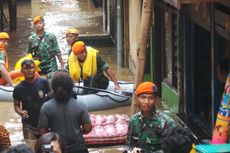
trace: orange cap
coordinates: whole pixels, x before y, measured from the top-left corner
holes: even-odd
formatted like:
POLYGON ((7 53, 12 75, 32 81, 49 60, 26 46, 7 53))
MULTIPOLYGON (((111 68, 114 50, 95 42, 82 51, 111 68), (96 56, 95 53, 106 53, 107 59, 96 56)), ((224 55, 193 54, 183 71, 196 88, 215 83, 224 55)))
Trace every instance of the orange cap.
POLYGON ((139 95, 147 93, 147 94, 156 93, 158 92, 158 88, 157 87, 154 83, 150 82, 144 82, 142 83, 136 88, 135 92, 138 97, 139 95))
POLYGON ((0 32, 0 39, 10 39, 10 38, 8 34, 9 33, 4 32, 0 32))
POLYGON ((35 16, 37 17, 34 17, 32 23, 33 21, 33 25, 34 24, 39 21, 44 21, 43 17, 39 16, 35 16))
POLYGON ((78 36, 79 32, 76 28, 70 28, 66 30, 66 35, 69 34, 77 34, 78 36))
POLYGON ((82 41, 79 41, 75 42, 72 48, 72 52, 76 55, 80 54, 81 53, 85 50, 85 43, 82 41))

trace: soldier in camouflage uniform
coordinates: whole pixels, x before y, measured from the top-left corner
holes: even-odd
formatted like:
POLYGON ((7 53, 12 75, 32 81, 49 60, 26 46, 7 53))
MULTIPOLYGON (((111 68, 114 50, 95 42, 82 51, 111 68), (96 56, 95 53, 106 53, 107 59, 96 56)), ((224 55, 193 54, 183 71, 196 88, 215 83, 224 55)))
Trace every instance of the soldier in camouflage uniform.
POLYGON ((55 35, 51 33, 44 30, 45 23, 43 18, 39 16, 37 16, 33 19, 33 23, 36 30, 36 32, 32 34, 29 38, 29 44, 26 50, 27 53, 32 53, 34 59, 37 59, 41 61, 41 63, 39 66, 41 69, 41 74, 45 74, 49 79, 49 75, 56 71, 58 68, 56 60, 56 55, 58 59, 62 70, 64 67, 64 63, 61 54, 56 37, 55 35))
POLYGON ((132 153, 142 152, 146 153, 161 152, 161 135, 164 129, 168 128, 169 127, 174 126, 174 121, 165 114, 157 110, 156 110, 155 106, 156 100, 157 87, 154 83, 150 82, 144 82, 139 85, 136 90, 135 93, 138 97, 139 105, 141 111, 133 115, 130 119, 128 129, 128 133, 126 147, 126 152, 128 152, 132 151, 132 153))

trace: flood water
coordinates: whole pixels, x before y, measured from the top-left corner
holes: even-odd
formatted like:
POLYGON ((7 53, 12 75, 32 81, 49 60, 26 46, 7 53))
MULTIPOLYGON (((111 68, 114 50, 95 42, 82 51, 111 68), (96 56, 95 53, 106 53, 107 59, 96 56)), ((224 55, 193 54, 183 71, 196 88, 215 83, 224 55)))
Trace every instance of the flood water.
MULTIPOLYGON (((90 35, 103 34, 102 15, 102 8, 95 8, 91 1, 92 0, 42 0, 44 3, 41 2, 41 0, 31 0, 31 3, 27 1, 18 1, 17 4, 18 5, 17 12, 18 16, 17 21, 18 26, 16 31, 10 32, 10 36, 11 38, 9 44, 8 53, 10 65, 10 70, 13 70, 16 62, 19 58, 23 56, 25 49, 27 45, 27 39, 30 34, 33 30, 33 27, 31 23, 32 17, 39 15, 44 16, 46 26, 45 27, 47 31, 54 33, 57 37, 62 54, 65 60, 67 59, 67 51, 65 39, 65 30, 70 27, 75 27, 79 29, 80 35, 90 35)), ((21 128, 21 120, 19 116, 14 112, 13 107, 13 102, 0 102, 0 122, 9 130, 10 134, 11 141, 13 145, 23 142, 23 138, 21 128)), ((127 68, 118 68, 116 64, 116 51, 114 47, 99 47, 93 46, 100 50, 100 55, 103 57, 117 77, 118 80, 134 82, 134 77, 127 68)), ((118 146, 109 146, 93 148, 89 148, 90 152, 105 152, 109 152, 114 153, 123 151, 123 146, 118 146)), ((104 111, 90 112, 96 114, 129 114, 130 110, 130 105, 125 107, 119 108, 104 111)), ((4 6, 4 11, 7 12, 7 5, 4 6)))

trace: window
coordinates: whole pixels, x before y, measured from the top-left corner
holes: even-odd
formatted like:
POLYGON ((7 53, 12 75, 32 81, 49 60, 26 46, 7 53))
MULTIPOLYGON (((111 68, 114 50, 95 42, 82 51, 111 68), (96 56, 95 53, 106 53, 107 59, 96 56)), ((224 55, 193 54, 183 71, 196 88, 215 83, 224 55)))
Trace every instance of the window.
POLYGON ((178 25, 178 19, 177 14, 176 14, 171 11, 166 10, 164 13, 164 46, 163 62, 164 60, 163 68, 163 72, 164 80, 165 80, 171 85, 175 88, 177 89, 178 77, 178 71, 177 73, 178 67, 178 25))

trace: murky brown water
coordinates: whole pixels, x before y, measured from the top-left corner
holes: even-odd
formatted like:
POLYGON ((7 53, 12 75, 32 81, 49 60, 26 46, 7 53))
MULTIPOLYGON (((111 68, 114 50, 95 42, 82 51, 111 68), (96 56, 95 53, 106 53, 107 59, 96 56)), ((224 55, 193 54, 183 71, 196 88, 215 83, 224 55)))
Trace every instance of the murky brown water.
MULTIPOLYGON (((31 23, 31 17, 35 16, 40 15, 44 16, 46 25, 46 30, 52 32, 57 36, 59 44, 65 59, 67 58, 67 52, 65 38, 65 30, 69 27, 75 27, 79 29, 80 34, 103 34, 102 21, 102 12, 101 8, 95 8, 90 0, 49 0, 45 3, 43 3, 39 0, 32 0, 32 2, 17 2, 18 8, 18 27, 16 31, 10 33, 11 41, 10 39, 8 51, 10 63, 10 70, 14 70, 14 65, 18 59, 22 56, 27 45, 27 39, 29 35, 33 30, 31 23)), ((21 124, 20 117, 13 111, 13 102, 0 102, 0 122, 6 126, 10 133, 10 137, 13 145, 23 142, 23 138, 21 130, 21 124)), ((101 47, 103 48, 98 48, 102 57, 106 60, 110 67, 116 75, 119 80, 134 82, 134 77, 127 68, 117 68, 116 63, 116 53, 115 48, 111 47, 101 47)), ((90 148, 90 152, 95 153, 105 153, 103 152, 114 153, 121 152, 124 146, 105 146, 107 147, 90 148)), ((130 110, 129 106, 120 108, 116 108, 111 110, 91 112, 97 114, 113 114, 117 113, 122 114, 129 114, 130 110)))

